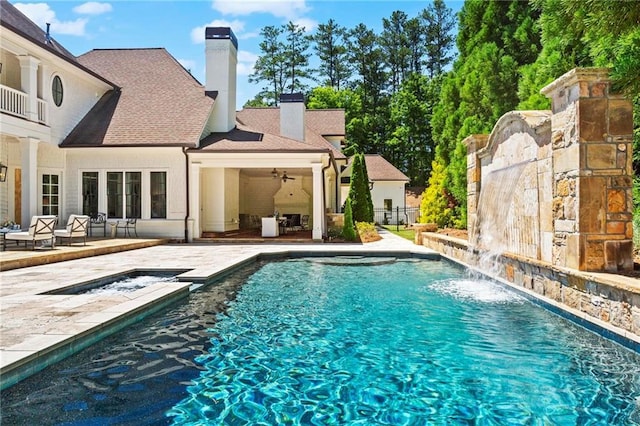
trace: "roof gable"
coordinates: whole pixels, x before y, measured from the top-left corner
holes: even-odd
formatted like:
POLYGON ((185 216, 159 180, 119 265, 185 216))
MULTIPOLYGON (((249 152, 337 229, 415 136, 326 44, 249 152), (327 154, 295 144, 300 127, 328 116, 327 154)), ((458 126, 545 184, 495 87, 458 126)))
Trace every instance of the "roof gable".
MULTIPOLYGON (((367 174, 370 181, 398 181, 409 182, 410 180, 407 176, 380 155, 376 154, 365 154, 365 162, 367 170, 367 174)), ((348 166, 341 175, 345 176, 350 176, 353 162, 353 157, 350 157, 348 166)))

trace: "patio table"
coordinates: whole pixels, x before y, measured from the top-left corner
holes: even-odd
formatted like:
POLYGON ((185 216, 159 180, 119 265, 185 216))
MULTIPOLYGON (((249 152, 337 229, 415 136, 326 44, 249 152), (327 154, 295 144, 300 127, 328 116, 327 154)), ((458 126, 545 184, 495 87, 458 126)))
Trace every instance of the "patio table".
POLYGON ((13 232, 18 232, 22 231, 18 228, 13 228, 4 227, 0 228, 0 237, 1 235, 0 241, 0 245, 3 251, 7 250, 6 249, 6 245, 5 234, 13 232))

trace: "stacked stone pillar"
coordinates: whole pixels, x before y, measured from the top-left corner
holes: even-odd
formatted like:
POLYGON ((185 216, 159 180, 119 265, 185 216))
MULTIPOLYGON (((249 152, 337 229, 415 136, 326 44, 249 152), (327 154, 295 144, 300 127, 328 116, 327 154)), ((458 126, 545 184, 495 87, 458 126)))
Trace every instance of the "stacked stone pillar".
POLYGON ((479 154, 486 146, 490 135, 480 134, 475 134, 464 139, 463 142, 467 150, 467 229, 470 243, 476 243, 478 238, 477 219, 478 221, 478 205, 481 187, 481 159, 479 154))
POLYGON ((574 69, 542 89, 542 93, 552 100, 551 138, 553 155, 553 233, 552 264, 580 270, 616 272, 633 269, 632 218, 632 153, 633 123, 631 102, 612 92, 607 69, 574 69))

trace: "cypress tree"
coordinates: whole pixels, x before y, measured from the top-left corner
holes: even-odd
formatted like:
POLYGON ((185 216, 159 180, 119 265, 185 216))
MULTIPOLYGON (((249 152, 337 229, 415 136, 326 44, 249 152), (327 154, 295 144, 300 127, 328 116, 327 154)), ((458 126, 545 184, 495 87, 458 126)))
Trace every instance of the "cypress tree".
POLYGON ((372 200, 371 195, 371 191, 369 187, 369 182, 368 173, 366 165, 366 159, 364 154, 360 154, 361 159, 362 179, 363 192, 365 195, 365 201, 367 209, 367 215, 364 222, 372 223, 374 220, 374 213, 372 200))
POLYGON ((343 228, 342 232, 345 239, 349 241, 354 241, 356 238, 356 232, 352 215, 351 197, 348 197, 345 204, 344 221, 343 228))
POLYGON ((349 196, 351 200, 353 217, 354 222, 373 222, 373 209, 370 192, 368 185, 368 179, 364 157, 362 154, 356 154, 353 158, 351 174, 351 178, 349 196))

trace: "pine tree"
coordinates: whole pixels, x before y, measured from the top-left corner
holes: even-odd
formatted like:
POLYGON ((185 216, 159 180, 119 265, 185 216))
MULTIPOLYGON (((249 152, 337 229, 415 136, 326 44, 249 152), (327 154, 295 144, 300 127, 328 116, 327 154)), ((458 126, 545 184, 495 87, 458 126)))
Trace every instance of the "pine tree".
POLYGON ((308 85, 304 82, 312 76, 309 67, 309 59, 310 55, 308 51, 310 44, 310 39, 305 35, 304 28, 290 21, 283 29, 286 36, 286 42, 284 46, 285 64, 287 71, 287 83, 286 87, 289 93, 303 92, 307 91, 308 85))
POLYGON ((392 94, 398 90, 402 82, 408 73, 411 54, 407 37, 406 28, 408 17, 406 13, 401 11, 394 11, 389 19, 383 18, 383 30, 379 39, 379 44, 381 48, 387 69, 389 70, 390 84, 390 90, 392 94))
POLYGON ((454 42, 454 36, 452 32, 455 26, 455 19, 451 9, 447 7, 443 0, 434 0, 432 4, 426 9, 422 11, 421 16, 423 23, 425 36, 424 41, 427 52, 426 66, 429 77, 434 77, 442 74, 445 68, 453 59, 451 52, 454 42))
POLYGON ((284 91, 286 82, 285 49, 284 44, 279 40, 283 32, 283 27, 267 26, 261 29, 260 35, 264 39, 259 45, 261 53, 254 66, 254 72, 249 76, 248 81, 255 83, 265 82, 266 84, 261 91, 256 97, 256 103, 264 101, 270 105, 278 105, 280 95, 284 91))
POLYGON ((320 63, 317 73, 322 84, 339 90, 346 85, 352 73, 352 67, 348 59, 348 53, 346 45, 348 40, 347 32, 345 28, 339 25, 331 18, 326 24, 320 24, 317 29, 311 40, 315 42, 313 48, 316 53, 320 63))

